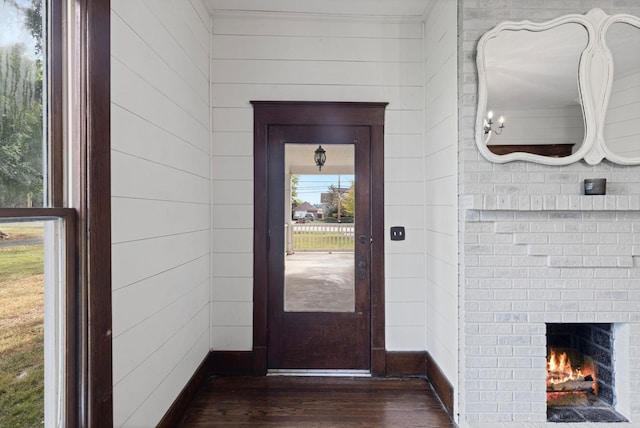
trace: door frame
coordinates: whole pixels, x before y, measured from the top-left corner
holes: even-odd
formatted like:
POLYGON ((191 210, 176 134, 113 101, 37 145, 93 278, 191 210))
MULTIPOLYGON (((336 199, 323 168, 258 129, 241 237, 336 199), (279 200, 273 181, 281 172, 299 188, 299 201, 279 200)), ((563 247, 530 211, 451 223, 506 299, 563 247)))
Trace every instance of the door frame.
POLYGON ((385 352, 384 243, 384 113, 388 103, 275 101, 250 101, 254 109, 254 196, 253 327, 252 374, 258 375, 267 375, 268 325, 268 280, 269 276, 268 251, 269 241, 268 230, 268 219, 265 214, 268 203, 268 129, 270 125, 317 125, 366 126, 370 128, 371 146, 371 265, 370 270, 371 292, 371 359, 371 375, 376 376, 385 375, 386 358, 385 352))

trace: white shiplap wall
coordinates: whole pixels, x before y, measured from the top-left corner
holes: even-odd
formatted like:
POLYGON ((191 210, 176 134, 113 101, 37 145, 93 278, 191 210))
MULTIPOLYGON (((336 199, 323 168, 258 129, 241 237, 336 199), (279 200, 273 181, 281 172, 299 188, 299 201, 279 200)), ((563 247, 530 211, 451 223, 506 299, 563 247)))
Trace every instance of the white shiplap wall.
POLYGON ((457 3, 450 1, 437 1, 427 13, 425 21, 425 189, 427 290, 427 349, 453 386, 457 386, 458 360, 458 295, 457 256, 458 252, 457 197, 457 143, 458 139, 457 100, 457 3))
POLYGON ((210 249, 210 165, 209 64, 210 20, 208 11, 200 1, 147 0, 143 1, 113 0, 111 13, 112 163, 113 342, 114 426, 154 426, 165 413, 209 351, 210 249))
POLYGON ((425 277, 423 123, 423 89, 422 30, 419 20, 407 21, 292 14, 213 12, 211 83, 213 130, 212 161, 213 210, 212 299, 212 350, 250 350, 252 346, 253 139, 252 135, 253 113, 249 100, 370 101, 387 101, 385 132, 385 169, 386 227, 404 224, 407 228, 407 241, 386 243, 386 283, 387 287, 386 342, 388 350, 424 350, 426 334, 425 277))

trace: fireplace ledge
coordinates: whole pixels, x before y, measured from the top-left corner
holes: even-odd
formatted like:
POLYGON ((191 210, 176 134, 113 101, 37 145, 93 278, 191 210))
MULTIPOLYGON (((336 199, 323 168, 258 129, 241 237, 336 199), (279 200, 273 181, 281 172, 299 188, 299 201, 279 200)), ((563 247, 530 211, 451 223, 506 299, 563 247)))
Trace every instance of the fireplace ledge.
POLYGON ((640 195, 514 195, 500 194, 498 195, 463 195, 459 197, 460 208, 467 210, 486 211, 640 211, 640 195))

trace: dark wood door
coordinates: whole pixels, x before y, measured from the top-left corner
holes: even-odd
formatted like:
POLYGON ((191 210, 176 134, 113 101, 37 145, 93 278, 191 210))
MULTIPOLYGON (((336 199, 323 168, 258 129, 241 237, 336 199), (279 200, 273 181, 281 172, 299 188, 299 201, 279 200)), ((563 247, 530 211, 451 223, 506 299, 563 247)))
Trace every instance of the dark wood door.
POLYGON ((371 293, 370 279, 371 243, 371 143, 370 127, 364 126, 279 126, 273 125, 268 127, 268 205, 267 210, 269 230, 268 261, 268 348, 267 363, 269 369, 324 369, 369 370, 371 366, 371 293), (310 144, 311 151, 319 144, 326 148, 329 160, 332 144, 350 144, 354 145, 355 219, 353 265, 353 275, 355 288, 353 310, 341 312, 306 311, 285 311, 285 297, 285 222, 288 215, 285 211, 285 147, 287 143, 310 144))

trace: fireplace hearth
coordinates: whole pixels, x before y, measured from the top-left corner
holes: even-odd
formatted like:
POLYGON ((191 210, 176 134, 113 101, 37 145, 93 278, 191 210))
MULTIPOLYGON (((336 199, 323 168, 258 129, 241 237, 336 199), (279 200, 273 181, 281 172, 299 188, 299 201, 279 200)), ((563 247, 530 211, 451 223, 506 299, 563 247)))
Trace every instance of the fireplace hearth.
POLYGON ((547 331, 547 422, 624 422, 628 420, 614 410, 616 398, 614 380, 613 329, 611 324, 603 323, 548 323, 547 331))
POLYGON ((590 392, 584 394, 566 393, 576 395, 567 401, 567 404, 563 403, 562 399, 549 401, 547 405, 547 422, 627 422, 627 419, 615 411, 611 404, 607 403, 590 392))

